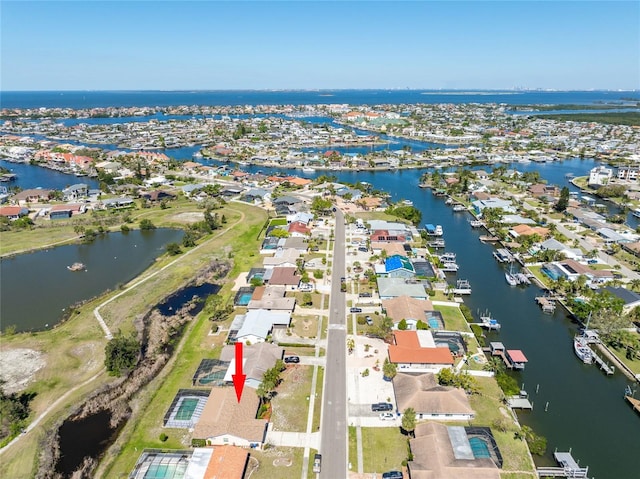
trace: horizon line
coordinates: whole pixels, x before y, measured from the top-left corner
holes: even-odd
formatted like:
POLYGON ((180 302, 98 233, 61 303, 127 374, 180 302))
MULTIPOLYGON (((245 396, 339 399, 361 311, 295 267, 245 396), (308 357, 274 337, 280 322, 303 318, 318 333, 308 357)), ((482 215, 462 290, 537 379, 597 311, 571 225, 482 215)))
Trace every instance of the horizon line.
POLYGON ((413 91, 454 92, 509 92, 590 92, 602 91, 613 92, 640 92, 640 88, 631 89, 611 88, 579 88, 575 89, 569 88, 521 88, 517 87, 507 88, 413 88, 394 87, 396 88, 252 88, 230 89, 198 89, 188 88, 166 89, 78 89, 12 90, 0 90, 0 94, 5 93, 41 93, 64 92, 156 92, 161 93, 190 92, 194 93, 207 92, 292 92, 349 91, 413 91))

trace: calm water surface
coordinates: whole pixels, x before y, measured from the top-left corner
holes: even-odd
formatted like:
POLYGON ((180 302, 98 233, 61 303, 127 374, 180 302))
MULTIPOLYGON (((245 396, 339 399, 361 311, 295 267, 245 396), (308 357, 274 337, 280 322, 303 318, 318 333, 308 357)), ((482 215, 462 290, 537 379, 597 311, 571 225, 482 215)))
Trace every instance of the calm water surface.
POLYGON ((2 259, 0 263, 0 282, 2 286, 2 300, 0 304, 0 313, 3 329, 10 325, 15 325, 18 332, 51 328, 62 319, 66 309, 77 302, 89 299, 129 281, 137 276, 153 263, 155 259, 166 251, 166 245, 171 242, 180 242, 183 234, 182 230, 166 229, 157 229, 152 231, 133 230, 125 234, 118 232, 107 234, 88 244, 73 244, 2 259), (66 267, 76 262, 86 264, 86 271, 71 272, 66 267))

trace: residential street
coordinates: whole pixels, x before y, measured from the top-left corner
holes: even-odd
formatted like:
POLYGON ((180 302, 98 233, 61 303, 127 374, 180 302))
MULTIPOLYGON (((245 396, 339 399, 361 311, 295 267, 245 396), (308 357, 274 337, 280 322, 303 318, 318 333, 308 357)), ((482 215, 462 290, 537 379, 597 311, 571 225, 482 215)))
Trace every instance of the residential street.
POLYGON ((336 213, 334 255, 333 259, 329 322, 327 343, 325 379, 322 408, 320 452, 322 459, 321 478, 332 479, 347 477, 348 472, 347 399, 346 364, 346 323, 345 318, 346 294, 340 291, 340 278, 345 276, 345 233, 344 214, 338 209, 336 213))

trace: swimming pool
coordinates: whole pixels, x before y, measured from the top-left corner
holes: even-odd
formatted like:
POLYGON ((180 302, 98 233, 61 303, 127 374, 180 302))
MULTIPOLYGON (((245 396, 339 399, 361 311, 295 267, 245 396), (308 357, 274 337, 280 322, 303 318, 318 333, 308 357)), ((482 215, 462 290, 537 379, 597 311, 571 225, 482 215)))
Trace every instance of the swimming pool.
POLYGON ((469 443, 471 447, 473 454, 475 458, 491 458, 491 453, 490 455, 489 449, 486 443, 482 438, 478 437, 469 437, 469 443))
POLYGON ((199 402, 199 398, 193 398, 185 397, 179 405, 175 415, 174 419, 179 420, 190 420, 199 402))

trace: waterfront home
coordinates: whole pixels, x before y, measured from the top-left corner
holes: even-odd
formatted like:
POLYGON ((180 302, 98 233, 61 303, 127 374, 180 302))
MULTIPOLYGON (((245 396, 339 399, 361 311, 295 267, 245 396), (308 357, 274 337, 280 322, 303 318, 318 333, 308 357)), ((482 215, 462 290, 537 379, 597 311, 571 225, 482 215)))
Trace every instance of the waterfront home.
POLYGON ((25 207, 19 206, 4 206, 0 208, 0 216, 5 217, 11 220, 16 220, 24 216, 28 215, 29 209, 25 207))
POLYGON ((606 286, 604 289, 616 297, 623 300, 624 302, 623 310, 626 315, 635 308, 640 305, 640 295, 633 291, 620 287, 606 286))
POLYGON ((395 278, 377 277, 377 284, 379 295, 381 300, 390 299, 400 296, 405 295, 418 299, 428 300, 428 295, 425 289, 425 284, 429 285, 428 281, 422 282, 416 282, 412 280, 408 280, 403 278, 395 278))
POLYGON ((628 166, 619 167, 617 173, 617 177, 619 180, 633 182, 637 181, 640 176, 640 168, 628 166))
POLYGON ((547 237, 549 233, 549 229, 542 227, 532 227, 527 224, 519 224, 513 227, 509 232, 512 237, 517 238, 521 236, 530 236, 536 234, 543 238, 547 237))
POLYGON ((477 200, 472 202, 472 206, 476 215, 482 216, 482 211, 486 208, 502 209, 506 213, 511 213, 515 214, 517 211, 510 201, 497 198, 490 198, 485 200, 477 200))
POLYGON ((19 192, 15 194, 11 197, 11 201, 16 204, 21 205, 27 203, 31 203, 41 201, 47 201, 51 199, 54 195, 55 191, 50 189, 35 188, 33 189, 26 189, 19 192))
POLYGON ((385 314, 396 323, 404 319, 408 325, 408 329, 414 329, 418 319, 426 322, 425 318, 426 316, 425 312, 433 310, 433 306, 430 300, 418 299, 405 295, 394 298, 382 300, 382 308, 385 314))
POLYGON ((407 254, 404 247, 405 244, 398 242, 371 242, 370 245, 372 253, 376 255, 380 255, 384 251, 388 257, 395 255, 402 255, 407 254))
POLYGON ((380 242, 399 242, 403 243, 407 241, 404 231, 400 230, 388 230, 383 229, 379 230, 373 230, 373 231, 369 238, 371 243, 380 242))
POLYGON ((584 252, 579 248, 572 248, 560 242, 554 238, 549 238, 540 244, 540 249, 545 250, 553 250, 563 254, 566 258, 577 259, 582 257, 584 252))
POLYGON ((78 184, 70 185, 70 186, 62 190, 63 198, 64 201, 68 201, 77 200, 81 198, 86 198, 88 195, 89 188, 87 184, 80 183, 78 184))
POLYGON ((436 376, 432 373, 425 373, 417 375, 399 372, 393 379, 393 386, 397 409, 401 413, 408 408, 413 408, 418 420, 425 419, 437 419, 449 421, 454 420, 472 420, 475 414, 463 389, 439 385, 436 376))
POLYGON ((501 217, 501 223, 506 224, 521 224, 532 225, 537 223, 533 219, 524 217, 524 216, 517 214, 506 214, 501 217))
POLYGON ((388 349, 389 360, 398 366, 398 371, 409 372, 431 372, 436 373, 445 368, 453 367, 454 361, 451 351, 448 347, 437 347, 430 330, 419 330, 417 331, 393 331, 393 342, 388 349))
POLYGON ((450 426, 430 421, 417 424, 414 433, 414 438, 409 440, 412 458, 407 464, 411 479, 451 478, 462 479, 499 479, 502 465, 502 457, 489 428, 450 426))
POLYGON ((356 201, 357 205, 364 209, 366 211, 374 210, 379 208, 382 206, 383 202, 382 198, 369 196, 370 197, 363 197, 356 201))
MULTIPOLYGON (((265 342, 248 345, 243 347, 243 372, 246 376, 245 385, 250 388, 257 389, 262 381, 265 372, 269 369, 275 366, 277 360, 283 359, 284 349, 274 344, 265 342)), ((224 345, 220 355, 220 360, 229 363, 226 373, 224 377, 224 381, 230 384, 233 380, 232 375, 234 375, 236 370, 235 351, 235 345, 224 345)))
MULTIPOLYGON (((265 257, 263 260, 263 264, 266 268, 280 266, 284 266, 297 267, 297 261, 300 257, 300 251, 293 248, 283 249, 278 248, 275 253, 274 257, 265 257)), ((278 242, 278 245, 282 239, 281 237, 278 242)))
POLYGON ((609 184, 613 176, 613 169, 602 166, 598 166, 591 169, 589 173, 588 186, 596 188, 605 185, 609 184))
POLYGON ((236 315, 231 325, 228 340, 230 342, 242 342, 246 344, 254 344, 265 341, 268 336, 272 333, 274 327, 287 328, 290 323, 290 313, 287 311, 270 311, 263 309, 248 310, 245 315, 236 315))
POLYGON ((241 447, 262 448, 266 435, 268 423, 265 419, 255 419, 260 401, 253 388, 245 388, 239 402, 237 399, 235 389, 231 387, 213 387, 201 416, 193 431, 193 439, 200 439, 205 440, 207 445, 232 445, 241 447))
POLYGON ((528 192, 533 196, 539 198, 541 197, 552 198, 554 199, 560 195, 560 192, 557 186, 553 185, 549 185, 541 183, 537 184, 533 184, 528 187, 528 192))
POLYGON ((393 255, 393 256, 386 258, 383 265, 379 264, 375 265, 375 273, 379 276, 394 278, 413 278, 415 275, 414 267, 407 257, 400 255, 393 255))

